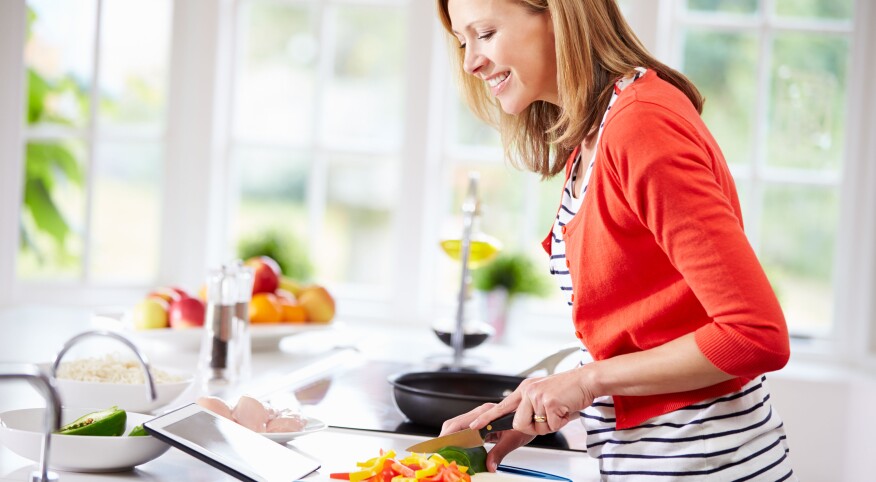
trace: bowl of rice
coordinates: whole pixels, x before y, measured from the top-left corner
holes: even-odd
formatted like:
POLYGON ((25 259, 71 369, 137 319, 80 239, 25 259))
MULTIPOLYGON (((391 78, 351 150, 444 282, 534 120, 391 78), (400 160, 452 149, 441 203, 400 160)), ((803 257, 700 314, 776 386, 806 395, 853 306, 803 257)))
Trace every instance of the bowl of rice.
POLYGON ((183 393, 193 382, 193 375, 152 366, 151 370, 157 394, 156 401, 151 399, 144 372, 138 361, 126 359, 114 354, 98 358, 83 358, 60 363, 55 376, 55 381, 63 406, 69 408, 87 408, 109 406, 116 406, 127 411, 147 413, 169 404, 183 393))

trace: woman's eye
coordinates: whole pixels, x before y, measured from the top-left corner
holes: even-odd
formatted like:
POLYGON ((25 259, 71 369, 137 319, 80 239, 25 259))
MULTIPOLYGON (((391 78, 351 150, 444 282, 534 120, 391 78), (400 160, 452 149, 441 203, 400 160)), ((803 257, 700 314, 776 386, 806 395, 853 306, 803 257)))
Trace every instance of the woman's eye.
POLYGON ((489 39, 493 36, 495 32, 494 31, 490 31, 482 34, 479 37, 478 35, 478 39, 488 40, 489 39))

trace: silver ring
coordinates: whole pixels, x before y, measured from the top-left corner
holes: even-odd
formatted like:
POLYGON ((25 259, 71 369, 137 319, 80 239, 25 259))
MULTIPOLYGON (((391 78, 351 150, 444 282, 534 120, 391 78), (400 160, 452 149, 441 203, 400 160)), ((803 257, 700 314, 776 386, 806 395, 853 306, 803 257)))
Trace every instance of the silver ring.
POLYGON ((545 423, 548 421, 547 420, 546 416, 542 415, 534 415, 533 417, 533 421, 536 423, 545 423))

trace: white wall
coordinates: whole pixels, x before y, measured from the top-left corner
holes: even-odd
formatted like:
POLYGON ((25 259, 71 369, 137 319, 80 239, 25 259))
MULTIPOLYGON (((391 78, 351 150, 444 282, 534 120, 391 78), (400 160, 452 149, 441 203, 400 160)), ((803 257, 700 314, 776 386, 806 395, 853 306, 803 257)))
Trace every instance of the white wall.
POLYGON ((814 362, 793 361, 783 371, 768 376, 774 406, 784 420, 790 448, 790 457, 796 474, 801 481, 814 482, 851 482, 876 480, 876 442, 872 439, 876 431, 876 377, 814 362))

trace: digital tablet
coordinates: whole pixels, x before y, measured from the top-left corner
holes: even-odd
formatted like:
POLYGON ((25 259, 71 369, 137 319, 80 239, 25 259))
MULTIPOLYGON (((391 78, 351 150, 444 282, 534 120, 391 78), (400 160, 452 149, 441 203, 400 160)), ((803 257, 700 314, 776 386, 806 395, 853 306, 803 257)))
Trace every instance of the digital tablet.
POLYGON ((230 420, 210 412, 195 404, 190 404, 144 423, 145 432, 241 480, 255 482, 289 482, 298 480, 320 468, 320 463, 300 453, 291 450, 269 439, 230 420))

